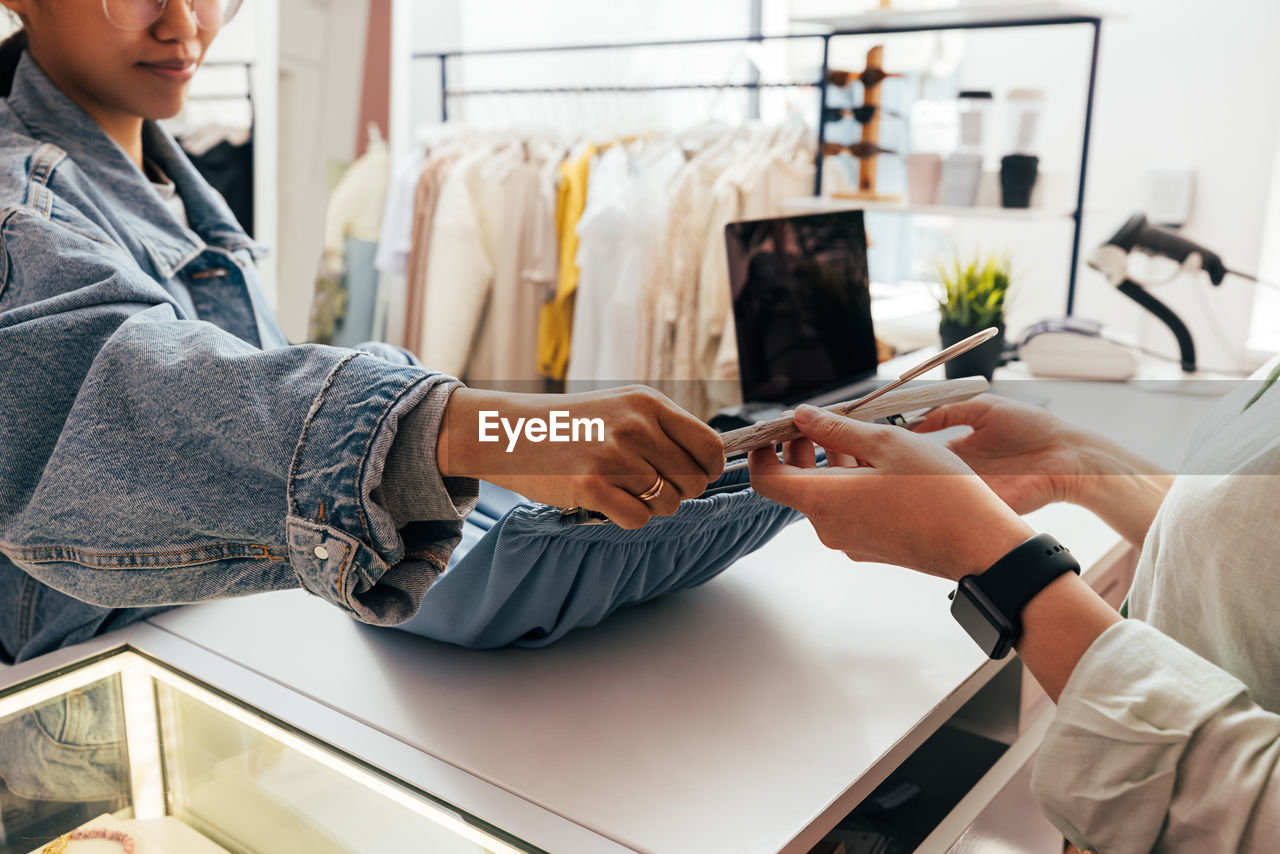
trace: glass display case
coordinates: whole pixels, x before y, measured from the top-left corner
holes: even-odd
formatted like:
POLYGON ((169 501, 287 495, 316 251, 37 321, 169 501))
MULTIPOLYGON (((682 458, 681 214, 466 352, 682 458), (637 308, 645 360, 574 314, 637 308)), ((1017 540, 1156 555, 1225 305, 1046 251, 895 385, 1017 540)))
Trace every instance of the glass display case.
POLYGON ((312 853, 422 851, 465 854, 538 851, 534 847, 277 720, 134 651, 118 650, 0 690, 0 854, 117 852, 197 854, 295 852, 312 853))

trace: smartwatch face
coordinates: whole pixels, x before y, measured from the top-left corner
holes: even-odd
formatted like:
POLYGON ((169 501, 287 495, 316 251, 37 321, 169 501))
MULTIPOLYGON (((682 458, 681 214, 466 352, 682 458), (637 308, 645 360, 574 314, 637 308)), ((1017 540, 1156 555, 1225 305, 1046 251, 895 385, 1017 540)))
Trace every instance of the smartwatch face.
POLYGON ((1003 659, 1012 648, 1013 627, 969 577, 962 579, 952 601, 951 610, 954 617, 987 655, 994 659, 1003 659))

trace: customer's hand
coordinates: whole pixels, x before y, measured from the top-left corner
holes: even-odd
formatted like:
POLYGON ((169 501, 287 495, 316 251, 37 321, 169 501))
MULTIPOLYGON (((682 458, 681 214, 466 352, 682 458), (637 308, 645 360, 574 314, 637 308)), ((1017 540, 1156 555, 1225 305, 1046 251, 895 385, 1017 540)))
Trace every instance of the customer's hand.
POLYGON ((639 385, 596 392, 560 395, 514 394, 459 388, 450 397, 437 446, 437 458, 442 475, 477 477, 505 487, 538 502, 561 507, 579 506, 600 512, 625 529, 641 528, 652 516, 673 514, 682 500, 698 496, 722 472, 724 460, 720 438, 711 428, 654 390, 639 385), (559 419, 568 441, 552 441, 546 430, 528 431, 531 418, 548 422, 554 412, 567 413, 559 419), (647 502, 637 498, 659 485, 661 476, 661 491, 647 502), (497 441, 480 441, 483 425, 497 441))
POLYGON ((750 461, 751 481, 757 492, 801 511, 810 519, 823 543, 855 560, 887 562, 954 579, 984 570, 1035 532, 985 485, 964 462, 939 443, 900 428, 864 423, 806 406, 796 410, 795 423, 807 438, 787 444, 781 462, 771 447, 752 452, 750 461), (828 468, 816 468, 814 442, 827 450, 828 468))
POLYGON ((950 441, 947 446, 977 473, 1017 514, 1028 513, 1053 502, 1078 500, 1086 465, 1083 455, 1089 439, 1085 434, 1042 409, 987 394, 969 400, 935 409, 915 429, 919 434, 959 426, 971 426, 972 432, 950 441))

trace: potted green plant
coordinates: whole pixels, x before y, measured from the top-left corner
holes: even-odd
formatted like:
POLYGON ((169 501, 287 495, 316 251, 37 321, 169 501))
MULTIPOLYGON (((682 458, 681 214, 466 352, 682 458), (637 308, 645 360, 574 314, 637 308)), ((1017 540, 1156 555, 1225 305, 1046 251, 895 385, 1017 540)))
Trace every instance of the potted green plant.
POLYGON ((982 375, 989 380, 1002 359, 1005 327, 1004 311, 1010 283, 1010 263, 1007 255, 992 253, 973 257, 967 261, 956 257, 949 265, 939 265, 939 280, 941 291, 938 300, 941 314, 939 330, 944 348, 958 342, 978 331, 994 326, 1000 331, 995 337, 946 364, 947 378, 982 375))

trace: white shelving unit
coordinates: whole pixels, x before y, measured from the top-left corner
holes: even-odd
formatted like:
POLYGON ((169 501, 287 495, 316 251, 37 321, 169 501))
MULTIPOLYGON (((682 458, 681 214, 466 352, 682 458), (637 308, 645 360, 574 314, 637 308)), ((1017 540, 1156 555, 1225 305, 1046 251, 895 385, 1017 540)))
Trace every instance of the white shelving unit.
MULTIPOLYGON (((826 83, 830 66, 831 40, 851 36, 879 36, 936 31, 994 30, 1082 25, 1092 27, 1092 53, 1089 64, 1078 178, 1072 202, 1045 208, 1009 209, 987 206, 959 207, 834 198, 822 194, 820 164, 814 196, 788 199, 783 204, 789 213, 818 213, 851 210, 917 216, 932 216, 1013 223, 1070 222, 1072 229, 1067 285, 1066 315, 1073 312, 1076 275, 1080 264, 1083 209, 1102 14, 1087 7, 1055 2, 1040 2, 909 10, 891 9, 821 15, 792 16, 791 23, 802 28, 812 27, 825 40, 822 65, 821 110, 827 107, 826 83)), ((820 118, 816 158, 821 165, 826 124, 820 118)))
POLYGON ((1005 220, 1042 221, 1046 220, 1071 221, 1075 212, 1043 208, 1003 208, 988 206, 957 206, 912 204, 904 202, 878 201, 830 197, 796 197, 783 200, 782 207, 791 214, 838 212, 852 210, 863 210, 869 212, 927 216, 984 218, 1005 220))

